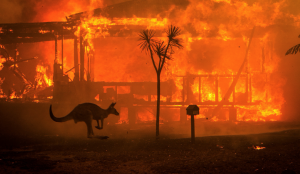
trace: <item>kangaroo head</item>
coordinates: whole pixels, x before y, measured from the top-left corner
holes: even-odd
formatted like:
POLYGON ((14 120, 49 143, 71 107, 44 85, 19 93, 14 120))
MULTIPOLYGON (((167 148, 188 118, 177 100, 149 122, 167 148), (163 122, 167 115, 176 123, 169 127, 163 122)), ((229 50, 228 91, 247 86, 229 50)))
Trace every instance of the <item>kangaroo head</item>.
POLYGON ((115 108, 114 107, 116 103, 112 103, 109 107, 109 109, 108 109, 111 115, 112 114, 117 115, 118 117, 119 114, 115 108))

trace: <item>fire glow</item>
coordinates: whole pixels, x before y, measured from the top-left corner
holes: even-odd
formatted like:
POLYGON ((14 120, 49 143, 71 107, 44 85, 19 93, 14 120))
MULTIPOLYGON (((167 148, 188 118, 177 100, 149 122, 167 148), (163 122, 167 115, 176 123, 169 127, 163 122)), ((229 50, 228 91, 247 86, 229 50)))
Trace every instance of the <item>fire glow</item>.
MULTIPOLYGON (((137 30, 145 29, 152 29, 158 32, 165 29, 170 25, 174 23, 184 31, 181 37, 184 42, 185 50, 174 50, 175 54, 172 60, 168 61, 162 73, 162 81, 172 81, 175 85, 170 96, 161 96, 161 102, 171 102, 172 105, 185 107, 189 104, 201 104, 200 113, 196 118, 206 118, 211 111, 222 99, 236 75, 245 55, 245 50, 249 47, 246 65, 243 70, 235 89, 226 102, 220 114, 208 120, 213 121, 228 121, 230 116, 229 111, 231 107, 237 108, 237 117, 235 121, 279 121, 282 114, 281 108, 285 101, 282 88, 285 83, 285 79, 277 74, 280 57, 275 51, 272 30, 265 29, 274 25, 283 25, 287 21, 299 21, 294 23, 296 27, 300 26, 300 16, 282 12, 284 0, 273 3, 259 2, 250 4, 245 1, 221 0, 208 0, 202 1, 190 0, 186 8, 181 10, 179 15, 171 10, 177 7, 172 6, 163 17, 159 16, 146 18, 140 18, 135 15, 131 18, 109 17, 102 15, 97 16, 89 12, 81 18, 75 34, 78 38, 82 35, 86 45, 87 54, 95 56, 93 72, 93 81, 118 82, 133 82, 148 81, 155 82, 154 71, 148 55, 142 55, 137 46, 137 30), (125 37, 114 37, 121 31, 128 31, 134 30, 131 34, 125 37), (249 44, 251 29, 256 25, 253 41, 249 44), (111 34, 115 27, 119 27, 115 35, 111 34)), ((48 78, 54 75, 47 76, 45 68, 39 65, 36 68, 38 85, 51 86, 54 82, 48 78)), ((65 68, 73 67, 73 53, 67 52, 74 46, 65 44, 63 62, 65 68)), ((138 113, 137 121, 153 121, 155 112, 145 108, 138 113)), ((145 102, 153 102, 157 99, 155 95, 132 94, 133 98, 145 102)), ((46 62, 53 62, 54 55, 51 53, 45 57, 46 62)), ((128 117, 122 116, 119 123, 128 123, 128 117)), ((50 32, 49 30, 40 30, 39 33, 46 34, 50 32)), ((79 8, 69 14, 77 13, 84 9, 79 8)), ((74 76, 73 71, 69 71, 69 76, 72 80, 74 76)), ((101 101, 101 94, 96 96, 96 101, 101 101)), ((54 16, 52 20, 61 19, 61 16, 54 16)), ((87 63, 84 68, 88 71, 92 67, 88 67, 87 63)), ((127 110, 121 113, 129 114, 127 110)), ((84 79, 87 80, 87 74, 84 79)))

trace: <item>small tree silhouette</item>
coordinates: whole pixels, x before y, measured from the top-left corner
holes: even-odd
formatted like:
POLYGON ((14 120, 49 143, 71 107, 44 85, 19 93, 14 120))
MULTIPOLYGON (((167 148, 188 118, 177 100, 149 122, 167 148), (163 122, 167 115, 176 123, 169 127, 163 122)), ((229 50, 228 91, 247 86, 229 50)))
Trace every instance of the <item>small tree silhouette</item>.
MULTIPOLYGON (((300 44, 298 44, 294 46, 287 51, 285 55, 291 54, 295 54, 299 51, 300 53, 300 44)), ((300 38, 300 34, 298 37, 300 38)))
POLYGON ((171 60, 171 56, 174 52, 173 49, 174 47, 178 48, 182 48, 181 40, 177 37, 181 34, 181 30, 178 28, 180 27, 172 26, 171 24, 166 32, 168 39, 167 43, 161 40, 158 40, 154 39, 155 32, 152 30, 144 30, 139 34, 141 43, 139 45, 141 49, 147 53, 150 53, 150 56, 157 75, 157 102, 156 123, 156 136, 158 139, 159 135, 159 124, 160 102, 160 75, 166 59, 171 60), (154 59, 154 54, 156 54, 158 58, 158 66, 154 59))

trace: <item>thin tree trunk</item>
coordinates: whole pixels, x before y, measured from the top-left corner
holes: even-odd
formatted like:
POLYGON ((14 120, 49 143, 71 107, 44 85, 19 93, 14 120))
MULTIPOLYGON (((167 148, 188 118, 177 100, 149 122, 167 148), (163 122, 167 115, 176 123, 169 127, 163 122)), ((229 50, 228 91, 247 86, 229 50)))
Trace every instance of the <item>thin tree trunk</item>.
POLYGON ((159 136, 159 121, 160 105, 160 72, 157 72, 157 106, 156 121, 156 138, 160 137, 159 136))

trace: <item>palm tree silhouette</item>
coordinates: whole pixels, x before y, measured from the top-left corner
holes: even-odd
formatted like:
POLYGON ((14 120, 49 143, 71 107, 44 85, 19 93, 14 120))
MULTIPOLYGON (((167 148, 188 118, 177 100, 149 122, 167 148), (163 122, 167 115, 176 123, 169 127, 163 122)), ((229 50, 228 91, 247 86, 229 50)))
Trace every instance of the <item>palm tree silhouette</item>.
POLYGON ((165 43, 164 41, 154 39, 155 32, 152 30, 147 30, 149 29, 144 30, 139 34, 140 38, 138 39, 142 42, 139 45, 142 50, 146 52, 146 54, 150 53, 150 56, 157 75, 157 103, 156 122, 156 136, 158 139, 159 135, 159 124, 160 102, 160 75, 166 59, 171 60, 171 55, 175 53, 174 52, 173 48, 183 48, 182 43, 181 45, 182 40, 177 37, 181 34, 181 31, 179 27, 173 26, 171 24, 166 32, 168 39, 169 40, 165 43), (155 61, 154 58, 154 54, 156 54, 158 58, 158 65, 155 61))

